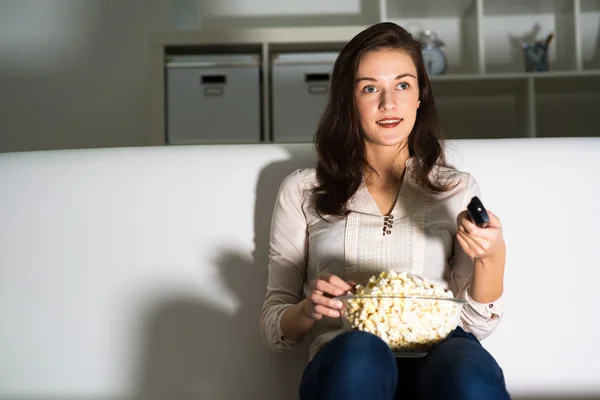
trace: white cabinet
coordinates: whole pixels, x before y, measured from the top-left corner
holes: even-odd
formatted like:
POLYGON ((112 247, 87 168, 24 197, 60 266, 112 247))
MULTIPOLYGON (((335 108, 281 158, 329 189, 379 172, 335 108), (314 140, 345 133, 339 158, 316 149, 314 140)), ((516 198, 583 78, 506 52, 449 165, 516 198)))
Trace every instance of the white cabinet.
POLYGON ((172 50, 228 47, 258 45, 262 48, 262 142, 278 141, 273 135, 273 122, 272 54, 338 51, 356 34, 368 26, 381 21, 394 21, 416 35, 426 29, 434 30, 445 43, 449 66, 446 74, 431 79, 442 125, 449 138, 474 138, 600 136, 600 119, 596 117, 600 106, 600 0, 360 0, 360 14, 351 17, 362 25, 348 25, 348 16, 343 13, 319 17, 315 26, 315 16, 283 17, 279 20, 272 18, 258 26, 252 26, 257 16, 238 17, 235 25, 227 25, 220 28, 191 31, 173 31, 158 35, 153 44, 153 55, 156 66, 153 78, 157 134, 164 134, 164 58, 172 50), (547 37, 550 33, 554 34, 549 51, 549 72, 526 72, 522 41, 529 43, 547 37))

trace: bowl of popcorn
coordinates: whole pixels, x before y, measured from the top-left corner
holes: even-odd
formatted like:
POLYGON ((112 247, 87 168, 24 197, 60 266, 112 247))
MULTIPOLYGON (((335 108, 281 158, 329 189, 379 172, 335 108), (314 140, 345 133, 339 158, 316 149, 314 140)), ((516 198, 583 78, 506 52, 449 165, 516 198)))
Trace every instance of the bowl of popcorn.
POLYGON ((337 297, 343 304, 341 317, 345 327, 375 334, 388 344, 395 355, 401 357, 422 357, 432 348, 446 339, 458 325, 464 300, 456 299, 451 292, 443 287, 418 276, 403 272, 387 271, 371 278, 366 286, 357 285, 353 293, 337 297))

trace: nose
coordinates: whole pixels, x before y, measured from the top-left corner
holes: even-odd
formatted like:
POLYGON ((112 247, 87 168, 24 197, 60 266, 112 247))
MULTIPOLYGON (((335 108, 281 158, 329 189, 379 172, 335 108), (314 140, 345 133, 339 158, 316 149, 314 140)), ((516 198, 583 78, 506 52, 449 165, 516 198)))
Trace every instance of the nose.
POLYGON ((381 111, 386 111, 395 110, 396 108, 396 103, 392 92, 385 90, 381 92, 381 94, 379 107, 381 111))

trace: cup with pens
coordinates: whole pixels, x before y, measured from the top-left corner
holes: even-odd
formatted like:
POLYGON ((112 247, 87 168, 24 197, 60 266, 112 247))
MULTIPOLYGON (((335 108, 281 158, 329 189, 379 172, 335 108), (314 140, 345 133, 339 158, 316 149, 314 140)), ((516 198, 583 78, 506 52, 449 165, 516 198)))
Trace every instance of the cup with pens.
POLYGON ((548 60, 548 52, 549 46, 554 37, 554 33, 550 33, 544 40, 538 40, 531 44, 522 41, 522 47, 524 51, 525 59, 525 71, 530 72, 549 71, 548 60))

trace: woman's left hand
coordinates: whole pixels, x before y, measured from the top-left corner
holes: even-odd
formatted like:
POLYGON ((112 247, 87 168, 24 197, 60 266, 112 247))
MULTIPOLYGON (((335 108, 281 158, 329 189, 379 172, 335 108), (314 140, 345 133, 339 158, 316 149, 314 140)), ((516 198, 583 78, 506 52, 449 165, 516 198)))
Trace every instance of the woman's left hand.
POLYGON ((469 217, 466 211, 461 212, 458 216, 457 221, 457 240, 467 255, 473 258, 486 259, 504 255, 505 249, 501 222, 495 214, 487 210, 489 217, 489 223, 486 228, 481 228, 474 224, 469 217))

